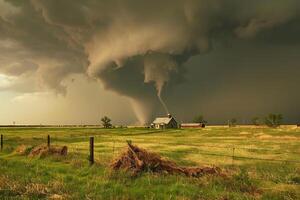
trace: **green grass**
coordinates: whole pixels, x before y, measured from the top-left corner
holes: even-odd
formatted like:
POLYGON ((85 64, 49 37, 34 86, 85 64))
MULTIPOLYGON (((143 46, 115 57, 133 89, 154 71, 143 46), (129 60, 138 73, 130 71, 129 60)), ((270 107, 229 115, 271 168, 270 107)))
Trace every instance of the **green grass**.
POLYGON ((300 129, 286 127, 278 129, 242 127, 229 128, 223 127, 208 127, 204 129, 171 130, 133 129, 62 128, 0 128, 0 133, 4 135, 4 148, 0 155, 0 199, 246 199, 300 199, 300 129), (136 144, 173 160, 182 165, 193 166, 212 165, 220 167, 229 176, 225 177, 211 176, 204 176, 200 178, 190 178, 179 175, 155 174, 149 172, 133 178, 126 172, 112 172, 109 166, 111 162, 126 146, 126 140, 131 140, 136 144), (19 145, 38 145, 46 142, 47 134, 51 135, 52 144, 68 146, 69 152, 67 158, 55 157, 49 157, 38 159, 15 154, 14 149, 19 145), (89 136, 95 136, 95 154, 96 162, 94 166, 90 166, 88 162, 88 148, 89 136), (235 148, 233 160, 233 148, 235 148), (286 160, 296 162, 284 162, 286 160))

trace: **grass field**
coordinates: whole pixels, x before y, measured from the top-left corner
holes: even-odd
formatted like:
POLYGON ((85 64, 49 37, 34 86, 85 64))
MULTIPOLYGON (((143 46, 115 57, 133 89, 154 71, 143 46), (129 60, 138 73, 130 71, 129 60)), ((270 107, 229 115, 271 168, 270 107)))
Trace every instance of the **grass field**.
POLYGON ((242 127, 229 128, 225 127, 208 127, 204 129, 168 130, 134 129, 61 128, 1 128, 0 133, 4 135, 4 148, 0 155, 0 199, 221 199, 284 199, 288 200, 300 199, 300 129, 295 127, 289 127, 273 129, 268 128, 242 127), (157 174, 148 172, 132 178, 128 172, 112 172, 109 166, 111 162, 126 146, 126 140, 130 140, 139 146, 160 154, 165 157, 173 160, 182 165, 193 166, 212 165, 220 167, 227 175, 227 177, 212 176, 204 176, 200 178, 190 178, 179 175, 157 174), (53 145, 68 145, 69 153, 67 157, 28 158, 14 153, 15 148, 19 145, 37 145, 46 142, 47 134, 51 135, 53 145), (96 163, 91 167, 88 162, 88 146, 89 136, 95 136, 95 153, 96 163))

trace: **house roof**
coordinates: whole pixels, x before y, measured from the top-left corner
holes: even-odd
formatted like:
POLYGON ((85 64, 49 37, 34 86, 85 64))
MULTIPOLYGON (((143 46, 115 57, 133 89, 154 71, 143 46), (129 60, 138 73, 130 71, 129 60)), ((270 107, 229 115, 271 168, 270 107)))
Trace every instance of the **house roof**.
POLYGON ((170 117, 158 117, 160 118, 156 118, 153 122, 153 124, 169 124, 169 123, 173 118, 174 117, 168 118, 170 117))

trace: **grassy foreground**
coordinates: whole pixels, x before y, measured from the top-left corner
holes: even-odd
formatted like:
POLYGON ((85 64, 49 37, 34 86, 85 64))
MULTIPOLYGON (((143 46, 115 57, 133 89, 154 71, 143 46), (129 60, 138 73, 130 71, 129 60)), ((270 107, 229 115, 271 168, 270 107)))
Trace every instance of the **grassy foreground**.
POLYGON ((0 155, 0 199, 204 199, 284 199, 288 200, 300 199, 300 128, 290 127, 271 129, 267 128, 243 127, 228 128, 224 127, 208 127, 203 129, 170 130, 130 129, 62 128, 0 128, 0 133, 4 135, 4 148, 0 155), (126 172, 112 172, 109 166, 111 162, 122 150, 126 145, 125 140, 132 140, 134 144, 160 154, 165 157, 174 160, 179 164, 190 166, 214 165, 219 167, 228 175, 226 178, 214 176, 204 176, 200 178, 190 178, 178 175, 156 174, 149 172, 133 178, 126 172), (69 153, 67 157, 29 158, 25 156, 17 155, 14 151, 17 146, 23 144, 32 146, 45 143, 48 134, 52 136, 52 144, 69 146, 69 153), (88 146, 89 136, 95 136, 95 154, 96 162, 94 166, 89 166, 88 159, 88 146), (286 162, 282 160, 296 161, 294 162, 286 162))

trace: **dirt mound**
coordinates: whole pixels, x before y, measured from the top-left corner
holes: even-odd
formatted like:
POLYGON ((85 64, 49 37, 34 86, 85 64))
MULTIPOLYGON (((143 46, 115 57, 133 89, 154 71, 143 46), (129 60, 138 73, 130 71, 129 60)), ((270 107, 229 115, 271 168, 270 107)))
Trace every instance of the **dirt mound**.
POLYGON ((43 144, 44 145, 40 145, 33 148, 29 154, 29 157, 43 157, 49 155, 55 155, 62 156, 66 156, 67 154, 68 149, 67 146, 55 146, 51 145, 49 148, 47 145, 43 144))
POLYGON ((144 171, 161 172, 166 172, 172 174, 183 174, 187 176, 199 177, 205 174, 221 174, 220 168, 214 167, 187 167, 179 166, 173 161, 168 160, 163 158, 158 154, 150 152, 131 144, 131 142, 127 142, 128 146, 127 150, 123 153, 113 162, 111 166, 113 170, 123 169, 133 172, 133 176, 144 171))
POLYGON ((23 144, 19 146, 15 149, 15 153, 19 155, 25 155, 29 154, 32 148, 32 146, 27 146, 23 144))

